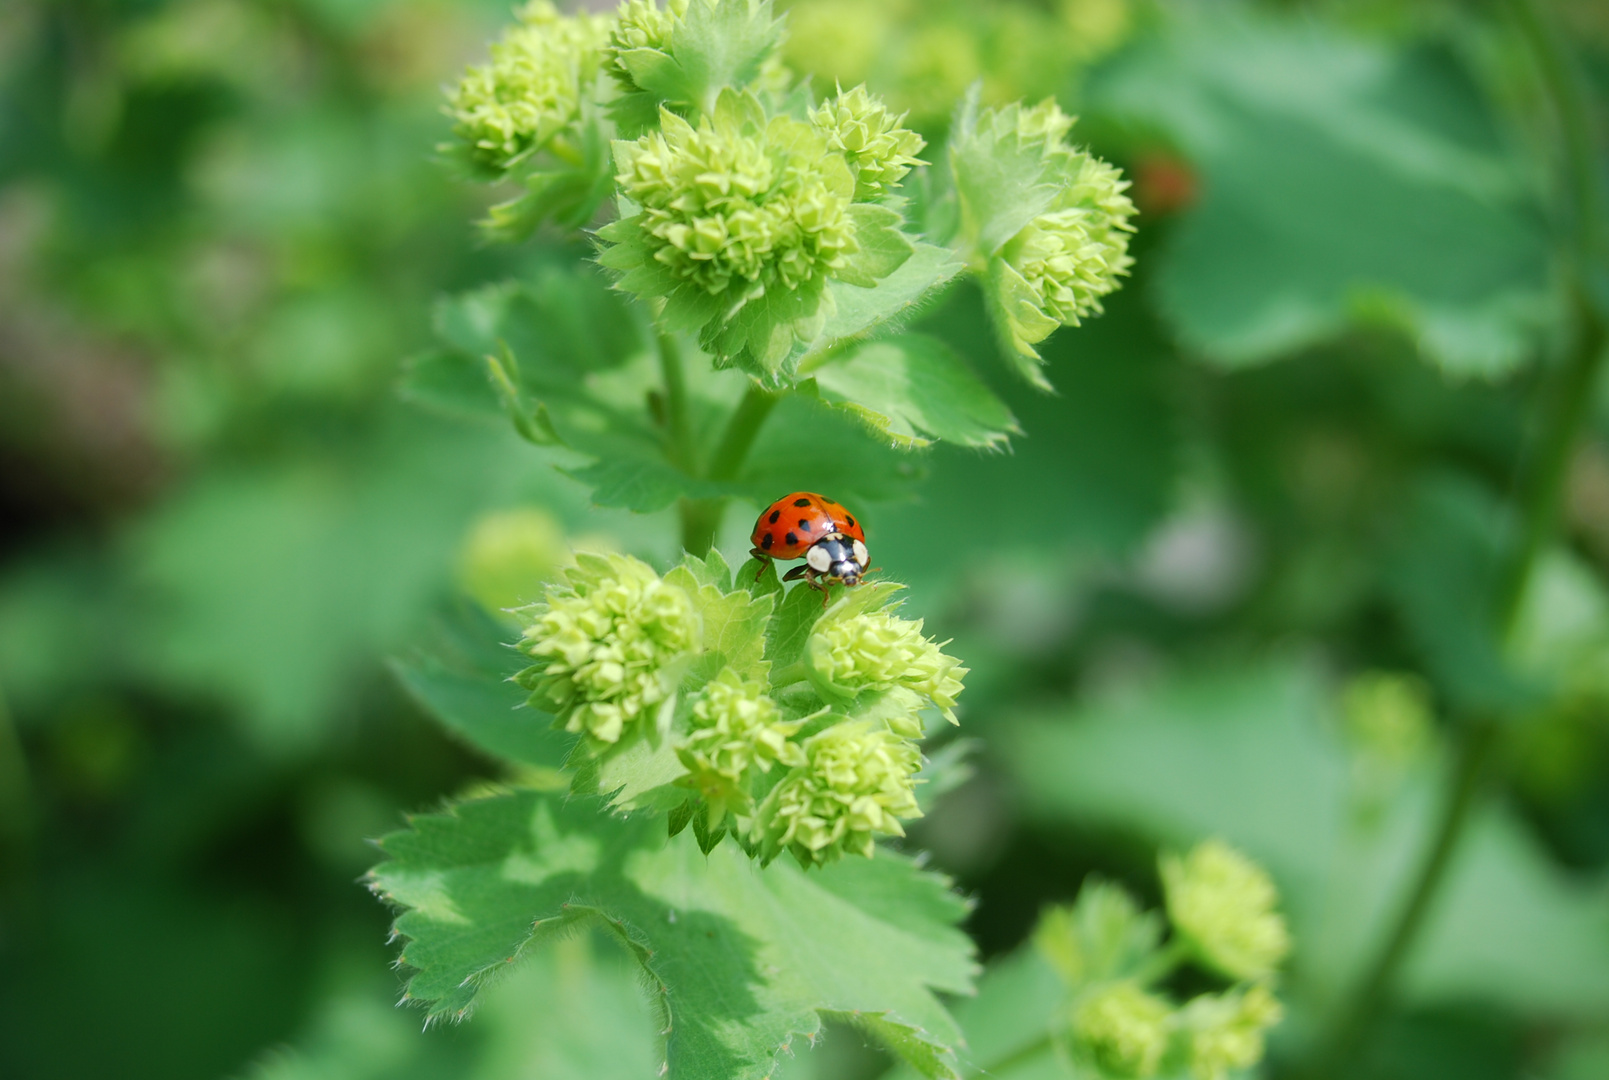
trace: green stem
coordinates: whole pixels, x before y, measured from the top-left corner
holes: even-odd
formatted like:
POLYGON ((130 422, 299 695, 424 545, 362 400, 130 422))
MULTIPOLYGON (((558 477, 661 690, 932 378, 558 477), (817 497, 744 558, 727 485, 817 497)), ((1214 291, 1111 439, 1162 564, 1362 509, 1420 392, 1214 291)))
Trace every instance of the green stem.
MULTIPOLYGON (((730 481, 737 476, 764 423, 781 396, 752 384, 732 415, 710 460, 707 477, 711 481, 730 481)), ((725 508, 725 498, 684 499, 680 507, 684 550, 700 555, 711 548, 725 508)))
POLYGON ((18 907, 26 895, 26 885, 30 881, 33 850, 33 820, 27 764, 22 745, 4 696, 0 693, 0 902, 0 907, 18 907))
POLYGON ((1571 353, 1557 372, 1542 404, 1542 442, 1529 478, 1520 534, 1508 572, 1500 582, 1497 611, 1499 632, 1506 643, 1513 632, 1538 560, 1556 533, 1562 502, 1577 444, 1591 414, 1596 385, 1603 366, 1607 343, 1604 322, 1582 294, 1572 296, 1577 313, 1576 340, 1571 353))
POLYGON ((1496 741, 1497 726, 1488 720, 1465 725, 1458 754, 1434 835, 1395 922, 1377 954, 1356 985, 1347 1003, 1339 1010, 1324 1047, 1319 1076, 1343 1078, 1364 1037, 1385 1006, 1401 968, 1439 892, 1454 853, 1471 814, 1491 750, 1496 741))
MULTIPOLYGON (((1533 0, 1510 0, 1510 6, 1533 53, 1562 128, 1564 156, 1561 201, 1567 210, 1561 230, 1573 322, 1571 352, 1544 390, 1538 405, 1543 444, 1526 478, 1521 533, 1499 582, 1495 630, 1505 642, 1511 636, 1535 567, 1554 535, 1571 460, 1591 410, 1593 392, 1604 361, 1606 338, 1604 318, 1584 287, 1598 252, 1597 170, 1589 116, 1578 73, 1533 0)), ((1388 1001, 1399 974, 1446 879, 1457 845, 1468 825, 1499 731, 1498 721, 1483 716, 1460 725, 1457 753, 1436 827, 1406 897, 1381 947, 1340 1010, 1321 1051, 1320 1076, 1343 1077, 1360 1044, 1388 1001)))
POLYGON ((671 336, 662 333, 658 338, 658 349, 665 392, 666 418, 668 453, 672 463, 691 475, 698 475, 698 465, 691 431, 686 383, 679 346, 671 336))

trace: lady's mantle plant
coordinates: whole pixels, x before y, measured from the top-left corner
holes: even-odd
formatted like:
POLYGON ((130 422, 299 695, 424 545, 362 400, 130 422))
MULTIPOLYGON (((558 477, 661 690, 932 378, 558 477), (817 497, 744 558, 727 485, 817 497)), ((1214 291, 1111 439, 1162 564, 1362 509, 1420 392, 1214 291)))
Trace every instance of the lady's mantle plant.
MULTIPOLYGON (((1087 883, 1074 906, 1048 910, 1033 937, 1039 960, 1054 971, 1062 1003, 1052 1014, 1050 1029, 1021 1058, 1053 1053, 1072 1065, 1072 1073, 1114 1080, 1140 1080, 1160 1076, 1224 1080, 1262 1061, 1266 1031, 1280 1020, 1283 1010, 1274 994, 1274 980, 1291 944, 1271 880, 1256 864, 1219 841, 1207 841, 1183 857, 1163 856, 1161 867, 1171 938, 1163 942, 1164 923, 1156 914, 1143 912, 1125 890, 1104 882, 1087 883), (1204 978, 1217 982, 1182 1000, 1163 985, 1181 965, 1193 965, 1204 978)), ((1003 974, 1000 986, 985 984, 983 995, 1014 993, 1007 979, 1034 978, 1032 966, 1003 974)))
MULTIPOLYGON (((899 454, 936 440, 999 448, 1017 428, 1008 408, 948 345, 901 327, 916 308, 967 276, 982 290, 1002 350, 1021 374, 1044 387, 1036 344, 1093 313, 1127 273, 1131 208, 1119 173, 1068 141, 1072 122, 1053 102, 985 109, 975 97, 960 102, 947 140, 935 147, 863 86, 819 95, 780 62, 783 27, 767 0, 629 0, 614 15, 570 14, 535 0, 447 96, 454 137, 445 152, 468 175, 513 189, 484 225, 499 240, 586 230, 586 253, 443 303, 436 316, 442 348, 410 364, 407 394, 452 412, 499 410, 604 504, 648 512, 677 504, 687 558, 664 574, 628 555, 588 555, 522 609, 517 672, 495 646, 460 641, 450 656, 404 668, 411 689, 457 731, 509 764, 524 786, 457 805, 381 842, 389 858, 371 876, 376 891, 407 909, 398 920, 411 997, 437 1015, 463 1016, 481 985, 545 935, 585 921, 612 933, 639 959, 661 1009, 669 1075, 726 1079, 771 1076, 777 1055, 832 1017, 860 1025, 929 1077, 956 1076, 960 1032, 934 993, 969 993, 974 973, 960 899, 898 852, 878 848, 923 813, 924 736, 954 724, 965 668, 896 609, 894 583, 786 591, 769 564, 730 570, 711 542, 731 496, 762 504, 789 490, 826 490, 860 505, 899 494, 919 472, 899 454)), ((1097 1027, 1130 1016, 1117 998, 1078 1013, 1097 1027)))
POLYGON ((921 633, 921 623, 902 619, 887 608, 898 587, 882 583, 846 591, 824 614, 814 592, 799 589, 774 617, 773 604, 782 593, 773 570, 750 562, 736 576, 755 588, 732 590, 719 556, 685 562, 663 578, 634 557, 585 555, 545 600, 519 613, 528 621, 519 649, 534 661, 516 676, 536 707, 552 713, 555 725, 582 737, 573 754, 584 789, 607 794, 619 808, 668 810, 672 835, 691 823, 706 853, 729 834, 763 865, 786 851, 805 867, 827 864, 848 853, 871 857, 879 836, 903 836, 902 822, 922 815, 916 796, 924 709, 940 709, 950 721, 965 669, 921 633))

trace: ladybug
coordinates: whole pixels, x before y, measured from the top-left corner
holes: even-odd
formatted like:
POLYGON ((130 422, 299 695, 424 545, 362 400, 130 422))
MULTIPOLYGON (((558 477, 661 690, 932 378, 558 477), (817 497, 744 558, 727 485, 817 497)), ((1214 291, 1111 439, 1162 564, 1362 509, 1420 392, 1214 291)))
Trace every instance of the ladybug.
POLYGON ((775 501, 759 515, 751 539, 751 554, 764 564, 773 559, 791 560, 804 556, 805 563, 788 571, 783 580, 805 578, 810 586, 826 592, 827 586, 821 579, 847 586, 857 585, 867 572, 869 556, 860 522, 840 504, 817 493, 795 492, 775 501))

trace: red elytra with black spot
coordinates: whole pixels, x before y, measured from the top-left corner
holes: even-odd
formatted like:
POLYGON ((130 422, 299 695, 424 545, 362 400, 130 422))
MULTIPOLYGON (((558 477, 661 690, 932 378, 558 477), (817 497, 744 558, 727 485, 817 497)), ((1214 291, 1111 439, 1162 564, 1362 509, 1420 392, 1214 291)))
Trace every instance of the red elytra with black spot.
POLYGON ((808 492, 794 492, 769 505, 758 517, 751 539, 755 549, 774 559, 787 560, 802 557, 809 547, 823 536, 836 532, 864 543, 865 537, 859 521, 840 504, 819 494, 808 492))

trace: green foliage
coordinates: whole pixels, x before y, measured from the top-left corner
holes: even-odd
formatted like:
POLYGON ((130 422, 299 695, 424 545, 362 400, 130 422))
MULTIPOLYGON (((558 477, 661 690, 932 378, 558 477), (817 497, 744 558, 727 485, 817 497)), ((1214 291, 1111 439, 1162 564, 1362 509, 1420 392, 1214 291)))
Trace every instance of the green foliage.
POLYGON ((950 348, 936 338, 909 334, 848 347, 810 370, 821 398, 842 408, 897 445, 926 446, 939 439, 962 446, 988 449, 1002 446, 1010 434, 1020 433, 1011 412, 950 348))
MULTIPOLYGON (((1356 975, 1358 961, 1391 893, 1364 883, 1401 880, 1404 855, 1419 848, 1432 824, 1428 791, 1436 776, 1435 759, 1421 760, 1392 794, 1384 815, 1354 815, 1358 793, 1347 752, 1321 720, 1329 710, 1326 685, 1309 666, 1284 660, 1230 673, 1190 675, 1126 701, 1092 705, 1075 722, 1026 723, 1011 739, 1013 768, 1035 817, 1096 820, 1175 844, 1209 834, 1232 836, 1278 880, 1301 953, 1293 991, 1310 1001, 1327 1001, 1356 975)), ((1410 963, 1403 988, 1413 1001, 1428 1004, 1470 995, 1526 1013, 1554 1010, 1578 1016, 1609 1003, 1601 909, 1594 890, 1560 876, 1522 837, 1522 826, 1495 806, 1475 821, 1441 903, 1410 963)))
POLYGON ((1526 168, 1494 128, 1488 107, 1453 65, 1399 47, 1291 24, 1205 11, 1193 13, 1131 54, 1094 91, 1100 104, 1130 123, 1148 125, 1189 155, 1202 174, 1203 204, 1170 242, 1158 290, 1161 305, 1188 344, 1218 363, 1233 366, 1261 362, 1329 339, 1356 322, 1399 328, 1426 357, 1456 375, 1497 376, 1523 364, 1546 309, 1547 240, 1527 194, 1526 168))
POLYGON ((941 880, 894 856, 810 875, 781 865, 758 875, 730 846, 704 856, 686 835, 668 844, 650 820, 607 820, 586 804, 520 793, 459 804, 448 814, 415 818, 412 829, 381 841, 388 858, 370 877, 376 892, 405 908, 396 930, 407 939, 402 962, 414 969, 407 995, 427 1005, 431 1016, 462 1015, 487 982, 504 971, 525 950, 577 925, 606 929, 640 963, 665 1034, 669 1077, 769 1076, 779 1052, 818 1033, 824 1016, 864 1016, 867 1029, 936 1077, 953 1076, 955 1030, 933 992, 964 992, 971 978, 970 948, 953 924, 966 910, 941 880))
POLYGON ((147 1080, 682 1076, 868 1080, 876 1074, 1151 1080, 1598 1080, 1609 1001, 1603 892, 1609 860, 1609 414, 1603 406, 1605 17, 1590 4, 1140 5, 1128 0, 631 0, 618 10, 484 0, 156 0, 124 5, 12 0, 0 21, 0 971, 0 1076, 147 1080), (865 528, 874 576, 826 597, 742 556, 753 511, 799 488, 841 499, 865 528), (402 808, 436 808, 387 842, 420 1009, 398 1009, 384 909, 352 887, 402 808), (535 656, 519 650, 521 609, 557 614, 535 656), (613 237, 655 214, 631 269, 613 237), (971 997, 973 949, 991 964, 971 997))

